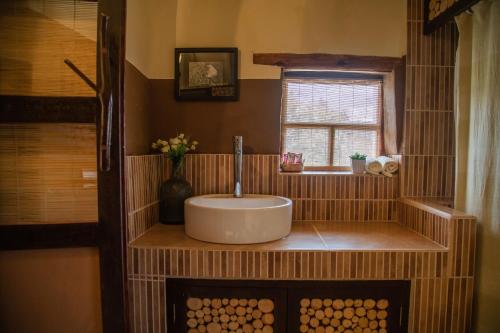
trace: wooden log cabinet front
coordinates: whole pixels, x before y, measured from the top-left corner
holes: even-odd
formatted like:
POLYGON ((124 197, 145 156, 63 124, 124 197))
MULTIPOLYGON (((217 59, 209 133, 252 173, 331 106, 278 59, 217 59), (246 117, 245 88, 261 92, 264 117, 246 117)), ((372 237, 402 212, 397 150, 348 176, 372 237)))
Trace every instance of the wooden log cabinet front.
POLYGON ((407 333, 410 281, 399 280, 381 281, 290 281, 174 279, 166 279, 166 300, 167 332, 186 333, 286 333, 334 333, 338 332, 351 333, 407 333))

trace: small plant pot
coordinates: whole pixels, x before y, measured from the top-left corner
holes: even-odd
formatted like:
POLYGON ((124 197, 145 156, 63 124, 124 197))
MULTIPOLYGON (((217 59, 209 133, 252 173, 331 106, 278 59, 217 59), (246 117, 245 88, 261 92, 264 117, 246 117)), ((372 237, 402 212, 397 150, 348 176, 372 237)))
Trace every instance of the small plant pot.
POLYGON ((364 174, 365 172, 365 170, 366 160, 352 159, 351 160, 352 172, 355 174, 364 174))

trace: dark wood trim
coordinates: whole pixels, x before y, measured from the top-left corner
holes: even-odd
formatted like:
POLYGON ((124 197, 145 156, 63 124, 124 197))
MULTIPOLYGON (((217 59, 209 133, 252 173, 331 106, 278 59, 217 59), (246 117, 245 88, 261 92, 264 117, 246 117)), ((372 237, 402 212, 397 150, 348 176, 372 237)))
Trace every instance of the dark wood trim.
POLYGON ((425 35, 429 35, 449 22, 456 16, 469 9, 474 5, 481 0, 461 0, 457 1, 451 6, 443 12, 431 20, 428 19, 429 15, 429 6, 430 0, 424 0, 424 25, 423 32, 425 35))
POLYGON ((302 54, 280 53, 255 53, 253 56, 253 64, 280 66, 284 68, 311 69, 325 69, 351 71, 384 72, 391 72, 397 64, 401 63, 401 58, 395 57, 366 56, 350 55, 326 54, 302 54))
MULTIPOLYGON (((104 333, 128 331, 128 307, 126 265, 126 238, 124 158, 125 154, 124 139, 124 107, 123 102, 124 90, 125 34, 126 0, 98 0, 98 16, 103 13, 109 16, 109 44, 110 68, 114 101, 112 110, 111 153, 111 170, 107 172, 98 171, 98 223, 43 225, 13 225, 0 227, 0 250, 99 246, 101 294, 102 328, 104 333)), ((98 104, 96 97, 40 97, 18 96, 0 96, 0 122, 70 122, 97 123, 98 128, 103 127, 96 115, 98 104)), ((99 56, 97 62, 97 73, 100 73, 101 66, 99 56)), ((97 87, 101 86, 102 77, 98 75, 97 87)), ((97 142, 97 152, 101 150, 97 142)))
POLYGON ((286 78, 297 78, 320 79, 357 80, 364 80, 383 81, 384 76, 379 74, 364 73, 348 72, 326 71, 314 71, 296 70, 291 71, 285 71, 283 76, 286 78))
POLYGON ((12 96, 0 95, 0 123, 14 123, 37 122, 66 123, 95 123, 98 104, 96 97, 57 97, 35 96, 12 96))
POLYGON ((66 224, 51 224, 29 225, 4 225, 0 226, 0 250, 44 249, 51 248, 89 247, 99 246, 99 227, 98 223, 68 223, 66 224))
MULTIPOLYGON (((110 61, 109 70, 111 77, 110 85, 114 102, 111 111, 111 120, 110 171, 98 171, 98 212, 100 228, 100 265, 102 326, 104 333, 128 332, 128 306, 126 264, 126 229, 124 159, 125 154, 124 135, 124 85, 126 0, 99 0, 98 17, 102 14, 109 16, 108 30, 109 52, 110 61)), ((97 65, 97 73, 101 73, 101 60, 98 55, 97 65)), ((98 81, 96 86, 101 87, 103 76, 97 75, 98 81)), ((98 129, 106 124, 101 124, 98 118, 98 129)), ((97 146, 97 151, 101 152, 101 147, 97 146)), ((102 158, 100 153, 98 159, 102 158)))
POLYGON ((291 128, 323 128, 340 129, 363 130, 379 130, 382 124, 365 124, 361 123, 357 124, 327 123, 303 123, 284 123, 282 127, 291 128))

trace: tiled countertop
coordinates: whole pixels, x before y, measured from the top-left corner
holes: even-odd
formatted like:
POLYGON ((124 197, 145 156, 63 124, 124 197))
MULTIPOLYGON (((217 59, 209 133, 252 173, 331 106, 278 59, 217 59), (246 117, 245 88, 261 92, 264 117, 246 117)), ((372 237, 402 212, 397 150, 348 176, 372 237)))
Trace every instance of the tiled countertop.
POLYGON ((156 224, 143 235, 129 245, 133 248, 165 248, 237 251, 361 251, 447 251, 446 248, 397 223, 371 222, 293 222, 291 234, 282 239, 267 243, 244 245, 232 245, 208 243, 189 238, 184 232, 184 226, 177 226, 156 224))

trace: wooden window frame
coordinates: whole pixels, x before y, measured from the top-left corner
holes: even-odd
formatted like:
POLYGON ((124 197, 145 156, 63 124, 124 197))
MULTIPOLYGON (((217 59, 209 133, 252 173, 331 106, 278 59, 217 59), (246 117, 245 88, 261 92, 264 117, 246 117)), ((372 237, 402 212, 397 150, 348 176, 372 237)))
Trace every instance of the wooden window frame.
POLYGON ((377 124, 343 123, 286 123, 285 118, 287 103, 287 87, 286 80, 295 78, 300 79, 349 79, 372 80, 383 84, 383 76, 381 75, 370 73, 330 72, 324 72, 299 71, 295 72, 282 73, 282 96, 280 123, 281 135, 280 151, 284 154, 285 148, 285 130, 289 128, 320 128, 329 130, 328 155, 328 160, 329 164, 324 166, 305 166, 304 171, 351 171, 351 166, 333 166, 334 159, 335 131, 339 129, 366 130, 376 130, 377 136, 377 154, 380 155, 383 151, 383 90, 381 87, 378 115, 378 120, 377 124))
MULTIPOLYGON (((388 128, 383 128, 384 132, 381 139, 382 148, 382 153, 396 155, 402 153, 403 129, 404 118, 405 88, 405 71, 406 57, 367 56, 343 54, 311 53, 307 54, 287 53, 255 53, 253 56, 253 63, 261 65, 277 66, 283 69, 315 69, 334 70, 355 73, 355 72, 374 73, 380 74, 393 81, 394 87, 394 113, 395 121, 390 123, 388 128), (388 136, 389 142, 386 141, 386 130, 394 132, 392 136, 388 136)), ((385 105, 385 99, 390 97, 391 91, 388 96, 383 95, 385 105)), ((385 125, 386 120, 383 114, 382 123, 385 125)), ((384 87, 383 94, 386 88, 384 82, 384 87)), ((388 111, 384 109, 384 113, 388 111)))

